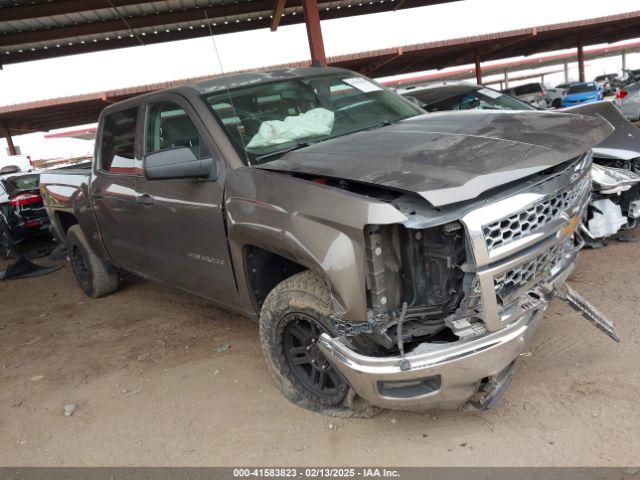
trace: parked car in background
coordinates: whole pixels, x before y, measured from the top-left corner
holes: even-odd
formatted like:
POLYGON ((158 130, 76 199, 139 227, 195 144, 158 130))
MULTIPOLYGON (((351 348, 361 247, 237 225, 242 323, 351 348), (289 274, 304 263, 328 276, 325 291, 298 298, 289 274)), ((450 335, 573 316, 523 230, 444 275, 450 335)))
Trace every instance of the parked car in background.
POLYGON ((262 350, 277 386, 294 403, 312 410, 346 414, 364 404, 407 410, 492 406, 510 383, 517 359, 527 346, 552 297, 563 298, 616 339, 610 323, 565 283, 581 246, 575 234, 590 194, 591 148, 613 132, 610 125, 600 119, 542 112, 445 112, 429 115, 412 103, 358 73, 332 68, 303 68, 228 76, 133 98, 106 107, 100 115, 93 168, 48 171, 42 175, 42 191, 53 226, 68 248, 70 263, 80 287, 93 298, 117 291, 119 268, 190 292, 258 320, 262 350))
POLYGON ((9 257, 13 255, 15 246, 22 241, 47 233, 49 228, 49 221, 39 189, 40 174, 36 173, 16 173, 0 175, 0 256, 9 257))
POLYGON ((416 87, 408 89, 397 89, 398 92, 428 112, 464 110, 537 110, 529 104, 511 96, 486 87, 464 83, 442 85, 432 85, 424 87, 416 87))
MULTIPOLYGON (((602 118, 606 119, 615 129, 612 135, 593 148, 594 164, 591 171, 594 192, 591 204, 581 228, 586 241, 594 246, 599 245, 603 239, 615 235, 622 229, 634 228, 640 215, 640 131, 628 122, 612 102, 596 102, 571 107, 558 111, 602 118)), ((476 85, 462 84, 454 86, 433 86, 421 89, 417 88, 403 92, 405 96, 411 96, 414 102, 429 112, 448 110, 481 109, 486 110, 536 110, 531 105, 488 88, 476 85)))
POLYGON ((542 83, 536 82, 505 89, 503 92, 527 102, 540 109, 546 109, 548 106, 546 99, 545 101, 546 89, 542 83))
POLYGON ((640 81, 640 69, 635 69, 631 70, 627 69, 623 70, 624 74, 623 78, 621 79, 621 83, 620 87, 624 87, 624 86, 633 84, 640 81))
POLYGON ((640 121, 640 82, 635 83, 621 88, 620 87, 616 93, 615 102, 628 120, 635 122, 640 121))
POLYGON ((571 83, 564 83, 556 86, 555 88, 547 89, 545 96, 545 99, 549 107, 558 108, 562 106, 561 102, 568 89, 571 85, 571 83))
POLYGON ((617 88, 621 85, 620 79, 617 73, 613 73, 609 74, 605 74, 595 77, 594 81, 603 91, 604 95, 609 95, 615 92, 617 88))
POLYGON ((0 176, 4 173, 11 173, 16 171, 25 172, 31 171, 34 168, 31 161, 30 157, 25 155, 15 155, 11 156, 0 156, 0 176))
POLYGON ((574 83, 567 89, 566 93, 562 99, 561 106, 564 107, 570 107, 579 104, 601 101, 604 97, 603 90, 594 82, 583 82, 581 83, 574 83))

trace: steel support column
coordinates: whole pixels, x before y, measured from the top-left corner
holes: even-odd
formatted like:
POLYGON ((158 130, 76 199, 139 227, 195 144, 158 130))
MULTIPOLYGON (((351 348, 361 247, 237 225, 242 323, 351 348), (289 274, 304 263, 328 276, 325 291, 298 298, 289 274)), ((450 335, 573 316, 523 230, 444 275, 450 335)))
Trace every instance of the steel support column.
POLYGON ((482 80, 481 61, 479 52, 476 51, 475 56, 475 71, 477 84, 480 85, 482 84, 482 80))
MULTIPOLYGON (((508 89, 509 87, 509 78, 508 71, 506 70, 504 70, 504 81, 505 89, 508 89)), ((501 83, 502 85, 502 82, 501 83)))
POLYGON ((565 61, 564 64, 564 81, 565 83, 569 83, 569 65, 567 61, 565 61))
POLYGON ((627 59, 626 52, 627 51, 623 50, 621 55, 622 59, 622 67, 623 73, 627 68, 627 59))
POLYGON ((323 40, 320 22, 319 11, 317 3, 317 0, 302 0, 303 6, 303 10, 309 45, 312 63, 324 66, 327 64, 323 40))
POLYGON ((11 131, 8 124, 4 123, 4 128, 6 132, 6 137, 8 148, 8 152, 10 156, 17 155, 17 152, 13 142, 11 131))
POLYGON ((584 53, 582 41, 580 38, 577 42, 577 57, 578 61, 579 79, 580 82, 585 82, 586 75, 585 74, 584 53))

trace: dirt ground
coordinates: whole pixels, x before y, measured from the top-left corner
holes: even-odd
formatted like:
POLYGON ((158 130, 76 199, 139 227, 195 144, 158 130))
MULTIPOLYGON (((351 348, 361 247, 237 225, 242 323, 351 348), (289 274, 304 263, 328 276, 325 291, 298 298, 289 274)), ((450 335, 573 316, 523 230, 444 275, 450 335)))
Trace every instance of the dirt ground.
POLYGON ((640 327, 638 270, 640 243, 611 243, 606 249, 585 251, 571 283, 617 323, 623 342, 615 344, 569 308, 555 301, 528 356, 524 357, 510 389, 494 410, 480 413, 463 411, 422 414, 384 412, 370 419, 332 419, 297 408, 282 397, 272 383, 259 347, 257 327, 249 319, 223 311, 189 295, 141 280, 131 280, 117 293, 104 299, 89 299, 80 292, 68 267, 44 277, 0 282, 0 466, 242 465, 385 465, 396 466, 461 465, 519 466, 550 465, 620 466, 640 464, 640 373, 640 327), (71 417, 63 414, 65 404, 77 404, 77 410, 71 417))

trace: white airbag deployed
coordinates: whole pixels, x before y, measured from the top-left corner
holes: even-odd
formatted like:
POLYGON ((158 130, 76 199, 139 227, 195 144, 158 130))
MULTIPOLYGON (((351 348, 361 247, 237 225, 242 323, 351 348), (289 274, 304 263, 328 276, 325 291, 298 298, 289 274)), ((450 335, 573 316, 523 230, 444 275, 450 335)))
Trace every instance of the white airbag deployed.
POLYGON ((257 133, 252 138, 246 148, 259 148, 294 141, 299 139, 317 136, 329 135, 332 130, 334 122, 334 112, 323 108, 315 108, 299 115, 293 116, 288 116, 283 120, 269 120, 262 122, 257 133))

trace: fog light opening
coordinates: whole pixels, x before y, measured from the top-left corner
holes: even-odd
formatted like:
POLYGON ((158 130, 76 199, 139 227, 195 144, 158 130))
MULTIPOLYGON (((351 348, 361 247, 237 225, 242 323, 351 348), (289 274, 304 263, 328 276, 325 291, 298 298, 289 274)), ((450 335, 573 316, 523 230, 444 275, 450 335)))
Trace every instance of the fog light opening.
POLYGON ((441 386, 441 375, 436 375, 423 378, 406 380, 392 381, 378 381, 377 384, 379 392, 382 396, 393 398, 412 398, 433 393, 439 390, 441 386))

